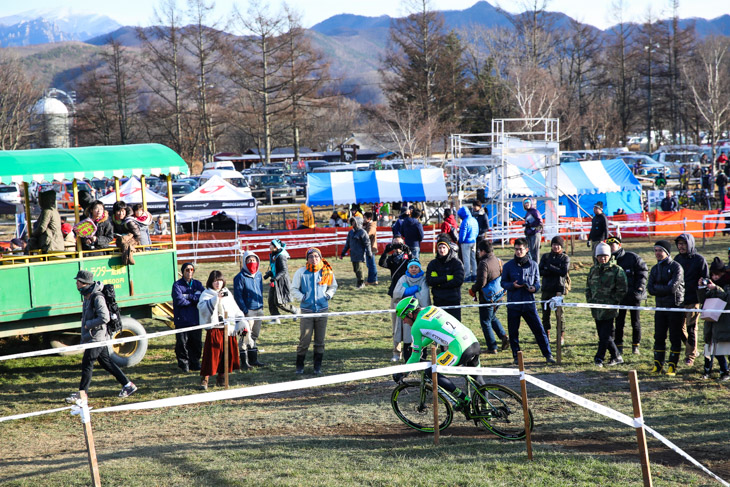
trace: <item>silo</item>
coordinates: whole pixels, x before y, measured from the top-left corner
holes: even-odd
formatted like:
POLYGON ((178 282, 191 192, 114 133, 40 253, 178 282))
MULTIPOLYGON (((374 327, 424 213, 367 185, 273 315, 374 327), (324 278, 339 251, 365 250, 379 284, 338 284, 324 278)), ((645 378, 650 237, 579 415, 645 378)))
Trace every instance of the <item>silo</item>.
POLYGON ((46 96, 37 102, 33 109, 34 113, 34 122, 33 124, 38 135, 38 146, 42 148, 65 148, 69 147, 69 112, 64 103, 57 99, 49 96, 46 96))

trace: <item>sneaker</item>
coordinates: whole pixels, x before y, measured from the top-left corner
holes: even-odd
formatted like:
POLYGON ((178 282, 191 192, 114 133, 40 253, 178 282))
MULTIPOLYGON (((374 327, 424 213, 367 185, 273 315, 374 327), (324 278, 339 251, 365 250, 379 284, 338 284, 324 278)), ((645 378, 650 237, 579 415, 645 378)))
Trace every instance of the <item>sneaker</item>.
POLYGON ((719 381, 724 382, 730 380, 730 374, 729 372, 725 372, 721 374, 720 377, 719 381))
POLYGON ((692 366, 694 363, 694 359, 692 358, 686 358, 684 362, 685 365, 688 366, 692 366))
POLYGON ((484 353, 489 354, 498 354, 498 350, 496 349, 492 349, 494 350, 488 350, 484 353))
POLYGON ((677 367, 676 364, 670 362, 667 368, 666 375, 669 376, 676 376, 676 371, 677 367))
POLYGON ((128 386, 124 386, 119 394, 120 399, 121 398, 125 398, 135 393, 138 389, 136 385, 133 384, 135 383, 130 382, 128 386))
POLYGON ((74 392, 67 397, 65 398, 65 402, 69 404, 76 404, 76 401, 80 399, 80 395, 79 392, 74 392))
POLYGON ((622 364, 625 362, 624 361, 621 355, 619 355, 615 358, 612 358, 608 363, 607 365, 609 366, 613 366, 622 364))
POLYGON ((595 360, 594 363, 595 366, 599 368, 603 368, 603 362, 598 360, 595 360))
POLYGON ((303 366, 301 367, 297 367, 294 374, 301 375, 304 373, 304 369, 303 366))
POLYGON ((399 362, 400 360, 400 355, 395 353, 394 353, 391 359, 391 362, 399 362))
POLYGON ((454 410, 458 412, 464 411, 466 408, 467 410, 470 400, 468 397, 464 399, 458 399, 456 404, 454 406, 454 410))
POLYGON ((549 365, 553 365, 557 363, 555 359, 554 359, 552 355, 546 358, 546 364, 549 365))
MULTIPOLYGON (((702 380, 706 380, 710 379, 710 374, 706 373, 704 373, 701 377, 702 380)), ((721 378, 722 380, 722 375, 721 378)))
POLYGON ((504 351, 508 350, 510 347, 510 343, 509 338, 506 334, 505 336, 501 338, 502 342, 501 350, 504 351))
POLYGON ((634 345, 633 347, 632 345, 632 354, 635 355, 640 355, 640 349, 638 345, 634 345))

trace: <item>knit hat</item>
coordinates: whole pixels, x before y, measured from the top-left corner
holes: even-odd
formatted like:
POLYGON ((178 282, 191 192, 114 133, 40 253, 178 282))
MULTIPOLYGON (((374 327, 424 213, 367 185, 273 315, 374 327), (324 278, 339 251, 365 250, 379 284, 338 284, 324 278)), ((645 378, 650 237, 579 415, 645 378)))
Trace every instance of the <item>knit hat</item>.
POLYGON ((420 263, 417 259, 413 259, 409 261, 408 261, 406 269, 407 268, 408 268, 415 265, 416 266, 420 269, 422 270, 422 267, 420 263))
POLYGON ((311 248, 306 251, 306 258, 308 258, 312 253, 316 253, 317 254, 322 258, 322 256, 321 252, 318 248, 314 247, 311 248))
POLYGON ((725 272, 726 270, 725 264, 723 262, 719 257, 715 257, 710 265, 710 266, 709 270, 711 274, 721 274, 725 272))
POLYGON ((598 201, 594 204, 594 208, 598 208, 603 209, 603 203, 602 201, 598 201))
POLYGON ((671 251, 671 243, 667 240, 659 240, 661 241, 657 241, 654 245, 654 248, 658 247, 662 248, 667 255, 670 255, 671 251))
POLYGON ((551 239, 551 245, 556 244, 561 246, 562 248, 564 245, 564 240, 561 236, 557 235, 551 239))
POLYGON ((605 255, 610 256, 611 254, 610 246, 605 243, 601 242, 596 247, 596 256, 605 255))
POLYGON ((79 270, 77 274, 74 279, 83 284, 90 284, 94 282, 93 274, 89 271, 85 270, 79 270))
POLYGON ((286 245, 279 239, 274 239, 271 241, 271 245, 272 245, 277 249, 283 249, 286 245))
POLYGON ((440 244, 444 244, 450 247, 451 243, 451 241, 450 237, 446 234, 441 234, 437 239, 437 248, 440 244))

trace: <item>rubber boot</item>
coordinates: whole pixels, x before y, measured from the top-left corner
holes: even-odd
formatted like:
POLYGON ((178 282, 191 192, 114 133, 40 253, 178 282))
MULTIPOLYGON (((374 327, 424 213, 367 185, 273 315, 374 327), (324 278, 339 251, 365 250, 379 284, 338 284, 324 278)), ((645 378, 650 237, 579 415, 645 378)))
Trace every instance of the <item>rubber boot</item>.
POLYGON ((225 377, 223 373, 219 373, 216 377, 216 386, 219 387, 224 387, 225 385, 225 377))
POLYGON ((404 342, 402 351, 404 362, 407 362, 410 357, 411 356, 413 351, 412 344, 405 343, 404 342))
POLYGON ((299 353, 296 357, 296 368, 295 373, 300 375, 304 373, 304 367, 305 355, 303 354, 299 355, 299 353))
POLYGON ((313 359, 314 369, 314 375, 318 375, 322 374, 321 368, 323 356, 323 353, 319 353, 315 352, 314 355, 313 359))
POLYGON ((256 367, 265 366, 266 364, 259 361, 258 358, 258 349, 259 348, 255 347, 254 348, 248 349, 248 364, 253 367, 256 367))
POLYGON ((660 374, 663 370, 665 359, 665 350, 658 350, 654 349, 654 365, 651 371, 652 374, 660 374))
POLYGON ((240 357, 240 369, 242 372, 245 371, 250 370, 252 367, 249 362, 249 357, 246 350, 242 350, 239 355, 240 357))
POLYGON ((670 352, 667 371, 665 375, 672 376, 676 376, 677 366, 681 352, 681 350, 677 351, 672 350, 670 352))

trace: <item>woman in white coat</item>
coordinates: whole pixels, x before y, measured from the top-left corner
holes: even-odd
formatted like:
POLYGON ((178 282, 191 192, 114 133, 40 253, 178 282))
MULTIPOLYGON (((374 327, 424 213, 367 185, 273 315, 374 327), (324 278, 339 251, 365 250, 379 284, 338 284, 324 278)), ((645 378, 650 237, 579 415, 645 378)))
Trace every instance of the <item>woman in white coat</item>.
POLYGON ((223 325, 228 326, 229 336, 229 354, 228 373, 240 368, 240 359, 238 353, 238 346, 236 335, 242 335, 241 339, 250 341, 250 325, 244 314, 238 307, 232 294, 225 286, 225 279, 220 271, 214 270, 210 274, 206 284, 206 288, 200 296, 198 303, 199 320, 200 324, 216 324, 219 325, 208 329, 204 345, 201 367, 201 380, 200 389, 207 390, 209 376, 217 374, 216 385, 220 386, 224 385, 224 332, 223 325))

